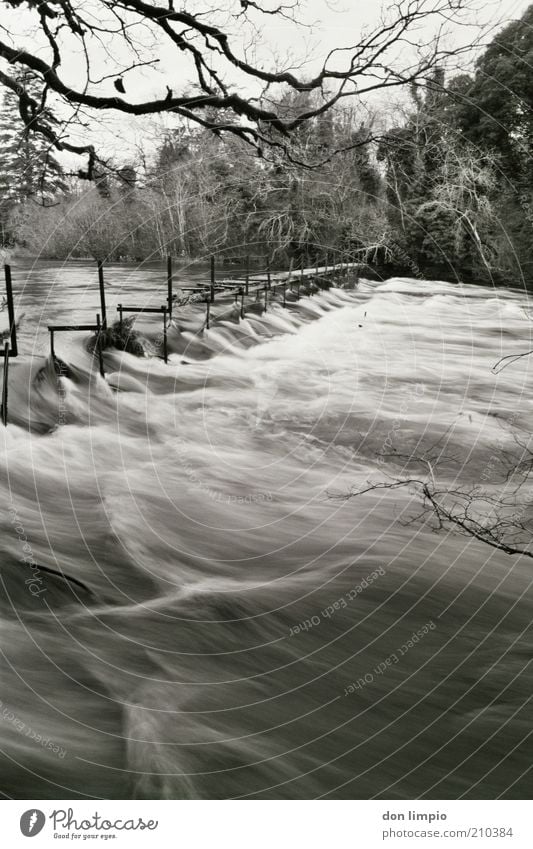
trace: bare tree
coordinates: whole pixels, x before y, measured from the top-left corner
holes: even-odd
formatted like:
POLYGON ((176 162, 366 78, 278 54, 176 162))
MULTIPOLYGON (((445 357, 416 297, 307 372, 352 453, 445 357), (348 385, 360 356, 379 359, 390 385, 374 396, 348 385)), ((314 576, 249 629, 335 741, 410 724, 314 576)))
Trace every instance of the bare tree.
POLYGON ((533 557, 533 450, 529 433, 525 440, 519 428, 511 427, 509 432, 515 447, 512 451, 500 451, 497 458, 491 458, 485 477, 490 478, 497 466, 498 484, 491 486, 488 480, 483 483, 468 485, 445 485, 438 482, 440 470, 455 460, 447 455, 447 433, 439 442, 416 454, 404 455, 397 453, 385 456, 381 455, 381 460, 389 460, 396 466, 401 463, 401 471, 385 473, 389 479, 376 482, 369 481, 366 485, 335 497, 350 499, 381 490, 406 490, 418 501, 419 507, 409 518, 399 520, 405 525, 423 522, 434 531, 452 531, 464 536, 471 537, 509 555, 533 557), (413 475, 409 470, 414 468, 423 471, 413 475))
POLYGON ((171 113, 194 122, 218 134, 234 134, 252 145, 260 153, 272 146, 285 148, 285 139, 304 122, 325 112, 342 98, 415 83, 448 56, 471 48, 473 42, 450 50, 442 46, 442 34, 450 23, 461 22, 470 0, 399 0, 385 9, 379 26, 362 34, 356 42, 330 51, 312 77, 299 76, 291 67, 266 68, 255 56, 262 19, 275 17, 292 20, 296 26, 297 1, 273 5, 265 0, 225 0, 225 6, 191 11, 174 7, 174 0, 168 0, 167 6, 144 0, 2 0, 12 14, 29 20, 27 31, 32 33, 34 48, 30 50, 18 42, 8 14, 0 32, 0 57, 8 64, 0 70, 0 83, 18 95, 22 118, 29 129, 45 136, 54 148, 88 156, 88 167, 79 175, 92 180, 100 158, 92 145, 76 142, 80 127, 94 125, 98 111, 137 116, 171 113), (129 74, 138 69, 155 70, 162 51, 175 53, 177 68, 185 67, 181 77, 191 81, 177 91, 173 80, 163 82, 158 74, 152 81, 163 89, 160 95, 146 100, 135 99, 135 86, 129 86, 129 74), (271 92, 280 85, 297 92, 320 92, 319 103, 288 118, 272 107, 271 92), (67 119, 53 127, 41 120, 48 97, 53 96, 69 108, 67 119), (18 82, 16 69, 32 71, 43 83, 42 96, 37 100, 18 82), (420 35, 431 30, 431 37, 420 35))

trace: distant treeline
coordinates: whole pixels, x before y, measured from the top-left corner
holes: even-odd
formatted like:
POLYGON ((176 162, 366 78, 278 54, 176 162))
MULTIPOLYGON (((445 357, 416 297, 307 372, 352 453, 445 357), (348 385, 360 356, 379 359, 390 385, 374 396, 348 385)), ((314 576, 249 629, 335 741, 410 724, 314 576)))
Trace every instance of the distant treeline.
MULTIPOLYGON (((528 61, 533 54, 533 6, 500 33, 478 59, 474 72, 445 79, 444 70, 437 69, 424 88, 414 86, 404 110, 397 109, 397 120, 377 114, 362 122, 356 110, 334 108, 296 130, 287 151, 261 159, 239 139, 223 141, 206 131, 183 127, 161 133, 154 156, 102 171, 91 184, 67 177, 44 141, 22 132, 15 100, 7 93, 0 113, 0 218, 3 244, 18 244, 33 254, 56 259, 91 256, 108 260, 157 258, 169 255, 202 258, 214 253, 233 257, 269 254, 276 263, 311 261, 327 252, 358 253, 359 258, 386 269, 412 276, 504 282, 514 285, 533 282, 533 168, 531 156, 533 133, 533 96, 528 61)), ((290 93, 282 103, 287 110, 302 110, 309 95, 290 93)), ((22 81, 29 89, 37 83, 26 73, 22 81)))

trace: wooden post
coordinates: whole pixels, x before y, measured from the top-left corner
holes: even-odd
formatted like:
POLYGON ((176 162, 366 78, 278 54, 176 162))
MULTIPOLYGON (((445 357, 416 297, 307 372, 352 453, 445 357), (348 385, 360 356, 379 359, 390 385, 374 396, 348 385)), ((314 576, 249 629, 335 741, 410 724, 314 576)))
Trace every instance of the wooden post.
POLYGON ((328 255, 326 251, 325 258, 325 274, 329 273, 328 272, 328 255))
POLYGON ((245 293, 243 287, 240 287, 239 294, 240 294, 241 302, 240 316, 242 321, 245 317, 245 308, 244 301, 245 293))
POLYGON ((216 280, 215 265, 215 258, 212 254, 210 261, 211 266, 210 277, 210 302, 213 303, 215 299, 215 284, 216 280))
POLYGON ((205 328, 208 330, 210 327, 210 306, 211 302, 209 298, 207 298, 205 302, 206 304, 206 321, 205 328))
POLYGON ((167 314, 168 310, 162 305, 163 321, 163 356, 165 364, 169 363, 168 362, 168 350, 167 327, 167 314))
POLYGON ((119 325, 120 333, 124 332, 123 331, 123 314, 122 305, 123 304, 119 303, 117 308, 119 313, 119 325))
POLYGON ((267 281, 268 289, 272 288, 271 287, 271 274, 270 259, 268 255, 267 257, 267 281))
POLYGON ((249 293, 249 287, 250 265, 250 256, 251 255, 247 254, 246 259, 246 265, 245 288, 245 294, 248 295, 249 293))
POLYGON ((16 334, 16 325, 12 287, 11 270, 10 265, 4 265, 6 295, 8 312, 8 317, 10 333, 10 356, 15 357, 18 355, 17 339, 16 334))
POLYGON ((10 344, 7 340, 4 345, 3 370, 2 395, 1 400, 1 416, 3 425, 7 427, 8 406, 7 408, 8 400, 8 381, 9 359, 10 344))
POLYGON ((268 301, 268 287, 267 284, 264 288, 264 306, 265 312, 267 311, 268 301))
POLYGON ((169 318, 173 317, 172 316, 173 300, 173 281, 172 260, 172 256, 167 256, 167 299, 169 318))
POLYGON ((283 285, 283 307, 286 307, 286 282, 284 282, 283 285))
POLYGON ((101 323, 100 314, 97 314, 96 318, 97 330, 97 339, 96 343, 98 351, 99 365, 100 375, 105 379, 105 373, 104 369, 102 348, 101 339, 101 333, 102 329, 104 329, 101 323))
POLYGON ((98 260, 97 264, 98 270, 99 286, 100 292, 101 312, 102 328, 105 330, 107 327, 106 309, 105 290, 104 278, 103 265, 102 261, 98 260))

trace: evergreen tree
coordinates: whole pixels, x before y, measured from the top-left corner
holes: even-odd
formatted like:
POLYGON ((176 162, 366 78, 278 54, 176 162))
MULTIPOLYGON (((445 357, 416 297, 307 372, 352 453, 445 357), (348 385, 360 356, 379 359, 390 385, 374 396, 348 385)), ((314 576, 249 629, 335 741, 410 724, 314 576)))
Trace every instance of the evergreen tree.
MULTIPOLYGON (((19 110, 19 98, 8 88, 5 92, 0 110, 0 214, 2 226, 2 238, 4 242, 10 239, 8 221, 9 217, 15 207, 31 199, 43 205, 48 205, 53 202, 57 193, 64 192, 67 188, 63 170, 54 156, 49 143, 43 136, 32 131, 32 122, 38 120, 40 124, 51 126, 58 123, 49 108, 45 106, 39 114, 25 123, 19 110)), ((41 85, 30 72, 26 71, 18 77, 18 84, 40 103, 43 101, 41 85)))

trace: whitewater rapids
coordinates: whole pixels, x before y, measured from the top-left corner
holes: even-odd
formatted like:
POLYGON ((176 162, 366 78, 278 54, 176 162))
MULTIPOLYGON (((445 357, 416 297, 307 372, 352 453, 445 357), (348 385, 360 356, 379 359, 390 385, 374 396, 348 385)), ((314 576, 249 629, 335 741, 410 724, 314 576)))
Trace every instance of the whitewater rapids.
POLYGON ((531 363, 528 357, 496 376, 490 369, 500 357, 532 348, 527 296, 523 292, 401 279, 361 283, 353 291, 336 288, 237 323, 226 321, 203 334, 200 348, 192 332, 171 331, 171 363, 109 351, 104 360, 109 382, 101 380, 80 337, 63 340, 59 351, 70 376, 58 378, 43 348, 10 363, 9 425, 1 431, 1 712, 2 793, 13 798, 527 798, 531 638, 531 560, 504 555, 476 541, 406 521, 420 508, 416 492, 382 489, 351 500, 340 497, 352 490, 402 475, 402 458, 446 439, 449 479, 464 485, 497 476, 494 458, 513 446, 508 426, 529 429, 532 420, 531 363))

